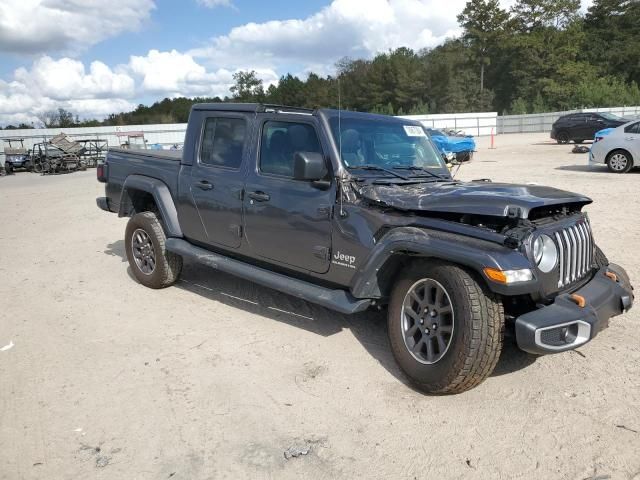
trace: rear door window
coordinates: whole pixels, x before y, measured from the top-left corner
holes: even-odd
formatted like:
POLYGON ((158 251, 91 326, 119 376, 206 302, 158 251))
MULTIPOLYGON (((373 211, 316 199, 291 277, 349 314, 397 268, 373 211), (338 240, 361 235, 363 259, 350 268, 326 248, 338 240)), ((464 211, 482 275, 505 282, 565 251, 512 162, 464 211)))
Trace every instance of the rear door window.
POLYGON ((201 145, 200 154, 200 162, 205 165, 231 168, 238 169, 241 164, 243 151, 246 139, 246 133, 247 129, 245 120, 240 118, 216 117, 218 118, 208 118, 205 123, 201 145))

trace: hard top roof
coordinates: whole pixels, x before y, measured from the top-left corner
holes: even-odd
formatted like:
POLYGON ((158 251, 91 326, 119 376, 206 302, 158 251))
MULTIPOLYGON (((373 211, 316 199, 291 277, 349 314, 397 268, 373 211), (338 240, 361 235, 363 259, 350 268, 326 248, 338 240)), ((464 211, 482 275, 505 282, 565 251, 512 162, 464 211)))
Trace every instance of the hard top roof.
POLYGON ((202 103, 193 105, 193 110, 216 111, 226 111, 245 112, 258 113, 271 111, 296 112, 312 114, 314 111, 313 109, 280 105, 273 104, 251 103, 202 103))

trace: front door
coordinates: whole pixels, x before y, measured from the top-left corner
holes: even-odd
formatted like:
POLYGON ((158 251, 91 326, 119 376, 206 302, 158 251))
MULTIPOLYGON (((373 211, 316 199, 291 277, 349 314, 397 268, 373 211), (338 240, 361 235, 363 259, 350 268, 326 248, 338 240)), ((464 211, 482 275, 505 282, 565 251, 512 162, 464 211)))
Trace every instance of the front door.
POLYGON ((598 115, 592 114, 587 116, 587 120, 585 125, 585 129, 582 138, 587 139, 592 139, 595 137, 595 133, 603 129, 607 126, 605 121, 598 115))
POLYGON ((296 152, 315 152, 323 154, 327 151, 325 138, 319 136, 314 117, 310 116, 301 120, 299 115, 278 114, 264 120, 260 126, 260 146, 256 153, 257 158, 248 175, 245 188, 244 217, 247 243, 253 254, 271 262, 319 273, 324 273, 329 269, 330 263, 332 209, 335 197, 335 182, 322 186, 306 181, 293 180, 293 157, 296 152))
POLYGON ((204 119, 199 148, 191 173, 191 181, 190 190, 206 235, 205 239, 197 239, 214 246, 239 248, 242 235, 242 195, 246 169, 243 165, 250 125, 248 117, 239 113, 216 113, 204 119))

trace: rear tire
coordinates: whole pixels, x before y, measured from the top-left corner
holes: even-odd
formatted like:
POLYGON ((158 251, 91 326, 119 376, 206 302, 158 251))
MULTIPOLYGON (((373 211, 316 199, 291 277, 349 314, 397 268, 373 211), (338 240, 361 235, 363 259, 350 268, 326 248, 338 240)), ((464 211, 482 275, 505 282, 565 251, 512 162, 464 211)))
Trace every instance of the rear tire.
POLYGON ((492 373, 499 358, 503 344, 504 313, 501 301, 476 281, 470 273, 458 266, 441 262, 421 261, 412 266, 394 286, 388 311, 388 332, 393 354, 401 369, 418 389, 428 393, 443 394, 461 393, 478 385, 492 373), (444 335, 444 343, 433 336, 438 329, 445 332, 452 331, 450 336, 444 335), (420 292, 420 282, 424 282, 422 298, 420 292), (430 351, 438 353, 429 360, 430 351), (437 292, 441 288, 445 294, 437 292))
POLYGON ((606 163, 608 168, 610 172, 615 173, 626 173, 630 171, 633 166, 633 159, 629 152, 622 150, 615 150, 607 156, 606 163))
POLYGON ((156 214, 152 212, 143 212, 135 215, 128 222, 125 233, 125 246, 127 258, 132 271, 137 280, 146 287, 157 289, 168 287, 176 281, 180 274, 182 267, 182 257, 166 250, 166 236, 163 228, 156 214))
POLYGON ((565 131, 562 131, 557 133, 556 140, 558 144, 568 144, 570 140, 569 134, 565 131))

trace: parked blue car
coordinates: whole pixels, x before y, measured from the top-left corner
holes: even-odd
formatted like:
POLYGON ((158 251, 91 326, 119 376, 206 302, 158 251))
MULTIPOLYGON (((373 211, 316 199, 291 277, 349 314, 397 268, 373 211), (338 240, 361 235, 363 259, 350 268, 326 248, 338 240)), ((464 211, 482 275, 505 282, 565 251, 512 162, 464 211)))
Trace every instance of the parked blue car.
POLYGON ((428 128, 426 129, 435 145, 442 154, 451 153, 455 154, 457 161, 462 162, 471 160, 476 147, 473 137, 469 136, 459 137, 461 136, 450 136, 439 130, 428 128))

